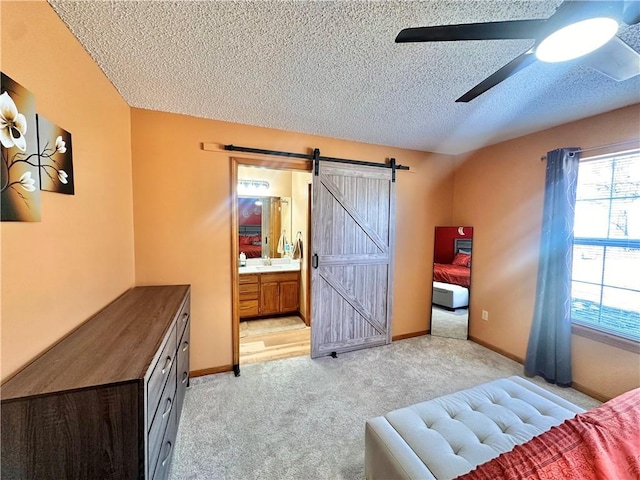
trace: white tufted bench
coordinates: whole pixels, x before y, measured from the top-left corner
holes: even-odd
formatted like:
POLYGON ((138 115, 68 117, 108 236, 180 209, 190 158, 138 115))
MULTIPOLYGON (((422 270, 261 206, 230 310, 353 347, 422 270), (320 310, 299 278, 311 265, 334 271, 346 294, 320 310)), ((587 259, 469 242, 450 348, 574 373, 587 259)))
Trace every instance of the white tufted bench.
POLYGON ((468 472, 504 452, 509 451, 517 444, 521 444, 585 410, 578 407, 520 377, 513 376, 393 411, 385 415, 367 420, 365 432, 365 475, 368 480, 415 479, 451 479, 468 472))
POLYGON ((432 301, 433 303, 453 310, 462 307, 467 307, 469 303, 469 290, 462 286, 434 281, 433 284, 432 301))

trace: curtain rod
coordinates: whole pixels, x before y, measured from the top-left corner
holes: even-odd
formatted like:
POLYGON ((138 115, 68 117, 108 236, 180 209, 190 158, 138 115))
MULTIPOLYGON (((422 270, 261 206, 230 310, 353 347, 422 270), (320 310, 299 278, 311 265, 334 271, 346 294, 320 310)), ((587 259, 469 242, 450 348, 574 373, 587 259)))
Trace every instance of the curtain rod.
MULTIPOLYGON (((628 140, 620 142, 614 143, 598 146, 582 149, 576 151, 573 153, 580 153, 609 148, 614 147, 626 145, 640 142, 640 139, 631 139, 633 140, 628 140)), ((540 157, 540 160, 543 161, 547 159, 546 155, 540 157)))

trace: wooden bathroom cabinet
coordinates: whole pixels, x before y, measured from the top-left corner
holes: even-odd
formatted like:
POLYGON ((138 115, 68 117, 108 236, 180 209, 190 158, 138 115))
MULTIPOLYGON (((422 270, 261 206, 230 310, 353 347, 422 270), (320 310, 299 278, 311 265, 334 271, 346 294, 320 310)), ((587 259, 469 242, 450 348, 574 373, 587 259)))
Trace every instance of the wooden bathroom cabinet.
POLYGON ((240 318, 274 315, 286 313, 293 313, 299 311, 300 295, 300 271, 288 271, 286 272, 277 272, 241 274, 239 282, 239 306, 240 318))

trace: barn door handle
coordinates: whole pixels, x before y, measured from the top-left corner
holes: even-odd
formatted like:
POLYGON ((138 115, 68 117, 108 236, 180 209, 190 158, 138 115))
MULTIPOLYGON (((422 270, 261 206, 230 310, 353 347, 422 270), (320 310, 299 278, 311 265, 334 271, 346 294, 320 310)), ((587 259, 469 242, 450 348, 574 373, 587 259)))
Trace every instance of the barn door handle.
POLYGON ((312 265, 314 269, 317 269, 318 267, 318 255, 316 254, 314 254, 312 258, 312 265))

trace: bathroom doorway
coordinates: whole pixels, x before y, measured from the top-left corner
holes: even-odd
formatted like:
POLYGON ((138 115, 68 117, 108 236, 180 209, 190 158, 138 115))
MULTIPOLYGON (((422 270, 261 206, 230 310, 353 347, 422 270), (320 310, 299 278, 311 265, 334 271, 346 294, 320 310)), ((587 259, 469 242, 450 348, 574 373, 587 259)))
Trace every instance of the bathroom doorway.
POLYGON ((294 159, 278 160, 246 158, 232 158, 232 241, 233 303, 232 328, 234 373, 239 376, 240 365, 310 354, 310 264, 308 255, 310 244, 310 201, 311 163, 294 159))

